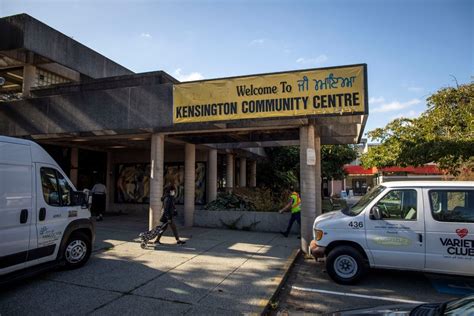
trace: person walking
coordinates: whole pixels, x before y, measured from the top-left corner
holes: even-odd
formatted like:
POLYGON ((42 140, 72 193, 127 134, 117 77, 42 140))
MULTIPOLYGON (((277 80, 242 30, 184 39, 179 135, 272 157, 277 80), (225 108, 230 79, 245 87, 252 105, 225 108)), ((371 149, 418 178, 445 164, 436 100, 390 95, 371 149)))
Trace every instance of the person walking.
POLYGON ((167 185, 164 190, 164 194, 161 200, 163 203, 163 213, 160 219, 161 225, 154 228, 149 231, 143 232, 139 234, 141 248, 145 249, 148 243, 148 241, 156 237, 155 244, 161 244, 160 240, 163 234, 170 225, 178 245, 186 244, 185 241, 180 240, 178 234, 176 226, 172 218, 177 215, 176 209, 174 201, 176 193, 176 188, 172 185, 167 185))
POLYGON ((105 210, 106 206, 106 194, 107 190, 105 185, 98 181, 93 187, 91 190, 92 198, 91 213, 95 216, 97 221, 102 221, 103 219, 103 214, 105 210))
POLYGON ((288 210, 291 210, 291 215, 286 231, 281 233, 284 237, 288 237, 288 236, 295 221, 299 224, 299 225, 301 229, 301 199, 298 193, 291 187, 292 192, 289 197, 287 205, 280 210, 279 211, 280 214, 288 210))

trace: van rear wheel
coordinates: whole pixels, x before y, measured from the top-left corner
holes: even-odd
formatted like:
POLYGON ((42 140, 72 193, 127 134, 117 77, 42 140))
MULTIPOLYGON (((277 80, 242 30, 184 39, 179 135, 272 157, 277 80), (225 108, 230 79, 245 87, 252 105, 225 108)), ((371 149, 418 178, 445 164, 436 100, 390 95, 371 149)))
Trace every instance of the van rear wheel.
POLYGON ((72 234, 69 239, 63 251, 63 259, 65 263, 65 269, 75 269, 83 266, 87 262, 90 257, 92 251, 92 247, 90 238, 86 235, 82 233, 77 232, 72 234))
POLYGON ((330 277, 337 283, 347 285, 354 284, 358 282, 366 272, 368 268, 366 262, 362 254, 356 249, 350 246, 339 246, 330 251, 326 261, 326 269, 330 277))

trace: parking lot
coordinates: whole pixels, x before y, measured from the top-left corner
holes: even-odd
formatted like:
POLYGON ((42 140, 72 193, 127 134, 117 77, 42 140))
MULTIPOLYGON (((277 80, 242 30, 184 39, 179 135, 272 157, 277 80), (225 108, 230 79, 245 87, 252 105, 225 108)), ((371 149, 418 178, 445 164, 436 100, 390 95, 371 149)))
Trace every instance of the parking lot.
POLYGON ((359 284, 351 286, 338 285, 330 279, 326 272, 324 263, 317 262, 313 259, 306 259, 301 256, 297 260, 287 281, 281 290, 280 294, 273 303, 274 308, 271 313, 277 315, 304 313, 320 314, 343 310, 372 307, 384 305, 407 304, 420 304, 426 302, 442 302, 474 293, 474 278, 397 271, 381 270, 371 270, 365 278, 359 284))

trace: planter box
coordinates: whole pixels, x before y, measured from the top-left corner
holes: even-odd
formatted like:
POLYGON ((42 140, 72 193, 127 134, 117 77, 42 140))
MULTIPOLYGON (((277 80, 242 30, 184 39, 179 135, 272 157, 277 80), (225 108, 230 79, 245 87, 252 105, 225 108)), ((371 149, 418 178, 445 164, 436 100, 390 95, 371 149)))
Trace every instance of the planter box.
MULTIPOLYGON (((280 214, 277 212, 253 212, 233 210, 220 211, 196 210, 194 214, 194 226, 203 227, 222 228, 268 232, 278 232, 286 230, 291 214, 287 213, 280 214)), ((300 228, 297 222, 294 222, 291 233, 299 234, 300 228)))

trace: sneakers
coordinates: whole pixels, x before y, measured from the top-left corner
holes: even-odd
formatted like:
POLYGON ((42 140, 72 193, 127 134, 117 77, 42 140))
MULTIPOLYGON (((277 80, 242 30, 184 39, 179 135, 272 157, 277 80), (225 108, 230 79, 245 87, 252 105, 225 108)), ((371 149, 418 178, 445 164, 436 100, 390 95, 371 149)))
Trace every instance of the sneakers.
POLYGON ((179 240, 177 242, 178 245, 182 245, 186 243, 185 241, 179 240))
POLYGON ((96 221, 103 221, 103 217, 104 216, 100 215, 96 217, 96 221))
POLYGON ((286 239, 288 237, 288 233, 284 232, 280 232, 286 239))

